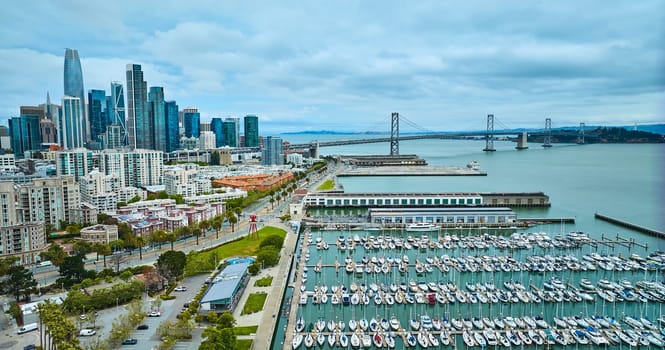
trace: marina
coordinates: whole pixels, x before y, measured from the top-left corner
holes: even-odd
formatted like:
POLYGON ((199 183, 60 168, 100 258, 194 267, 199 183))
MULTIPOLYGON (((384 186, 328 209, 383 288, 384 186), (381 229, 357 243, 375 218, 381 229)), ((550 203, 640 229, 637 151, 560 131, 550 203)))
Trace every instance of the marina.
POLYGON ((656 281, 665 268, 665 254, 658 252, 623 255, 619 252, 606 253, 596 241, 580 231, 554 235, 540 232, 494 235, 458 230, 445 231, 422 225, 415 230, 329 230, 307 231, 302 234, 298 263, 289 283, 291 292, 289 319, 283 334, 284 342, 294 348, 371 348, 438 347, 442 345, 461 347, 544 345, 580 345, 613 346, 637 344, 662 347, 664 333, 660 329, 660 322, 665 323, 660 311, 665 300, 665 284, 656 281))

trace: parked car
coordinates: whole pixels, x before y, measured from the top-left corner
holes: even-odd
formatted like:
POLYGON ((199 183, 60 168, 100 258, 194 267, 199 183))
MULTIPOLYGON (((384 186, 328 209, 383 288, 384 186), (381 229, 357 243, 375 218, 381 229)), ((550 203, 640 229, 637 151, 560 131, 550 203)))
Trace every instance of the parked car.
POLYGON ((138 340, 134 338, 130 338, 122 341, 122 345, 133 345, 137 344, 138 340))
POLYGON ((157 317, 161 316, 161 313, 158 311, 151 311, 148 315, 148 317, 157 317))
POLYGON ((21 327, 17 330, 17 334, 20 334, 36 330, 38 329, 38 327, 37 323, 29 323, 31 324, 26 324, 22 327, 21 327))
POLYGON ((182 292, 187 291, 187 287, 181 285, 177 287, 173 290, 177 292, 182 292))
POLYGON ((82 329, 80 332, 80 336, 92 336, 96 334, 96 331, 92 329, 82 329))
POLYGON ((137 328, 137 330, 145 330, 149 329, 149 326, 146 324, 141 324, 143 325, 139 325, 137 328))

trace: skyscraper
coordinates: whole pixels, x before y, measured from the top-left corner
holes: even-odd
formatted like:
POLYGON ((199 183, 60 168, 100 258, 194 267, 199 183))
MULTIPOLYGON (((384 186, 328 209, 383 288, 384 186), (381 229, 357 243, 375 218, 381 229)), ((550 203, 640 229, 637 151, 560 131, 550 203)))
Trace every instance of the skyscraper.
POLYGON ((151 141, 152 146, 150 149, 165 151, 166 149, 166 129, 165 106, 163 87, 150 87, 148 97, 149 117, 153 126, 152 130, 151 141))
POLYGON ((262 165, 283 165, 284 163, 282 145, 282 141, 281 137, 268 136, 265 141, 264 147, 262 151, 262 165))
POLYGON ((183 113, 184 117, 184 130, 185 137, 192 137, 199 138, 200 134, 200 114, 196 108, 186 108, 183 113))
POLYGON ((165 104, 165 130, 166 148, 163 150, 166 152, 171 152, 177 150, 179 146, 180 137, 179 136, 179 113, 178 106, 175 101, 166 101, 165 104))
POLYGON ((107 109, 105 91, 93 89, 88 91, 88 119, 90 127, 90 140, 95 141, 100 141, 99 137, 105 133, 108 124, 107 109))
POLYGON ((225 118, 222 125, 223 133, 224 137, 224 145, 232 147, 239 147, 239 118, 225 118))
POLYGON ((129 147, 133 149, 139 148, 150 149, 150 137, 152 129, 146 106, 147 102, 147 85, 143 78, 143 73, 141 69, 141 65, 135 64, 129 64, 126 66, 127 94, 127 138, 129 147))
POLYGON ((59 142, 62 147, 66 149, 72 149, 84 146, 83 137, 81 112, 80 100, 78 97, 66 96, 62 100, 62 107, 58 123, 58 130, 59 142))
POLYGON ((86 141, 89 139, 89 128, 85 112, 86 111, 85 104, 84 88, 82 71, 78 51, 74 49, 66 49, 64 64, 64 95, 79 98, 80 108, 81 113, 80 117, 81 119, 80 123, 83 129, 83 140, 86 141))
POLYGON ((244 147, 258 147, 259 145, 258 117, 254 115, 246 115, 244 118, 244 147))
POLYGON ((109 124, 107 128, 106 148, 118 148, 127 144, 127 139, 128 135, 126 126, 125 113, 124 90, 122 84, 117 82, 111 82, 111 96, 107 96, 107 112, 109 120, 109 124))
POLYGON ((223 147, 224 145, 224 137, 222 123, 223 123, 221 118, 212 118, 211 123, 211 130, 215 135, 215 148, 223 147))
POLYGON ((41 140, 40 136, 39 119, 38 115, 22 115, 19 117, 14 117, 9 120, 9 128, 11 140, 11 147, 13 150, 16 158, 23 158, 26 151, 35 150, 39 150, 41 140))

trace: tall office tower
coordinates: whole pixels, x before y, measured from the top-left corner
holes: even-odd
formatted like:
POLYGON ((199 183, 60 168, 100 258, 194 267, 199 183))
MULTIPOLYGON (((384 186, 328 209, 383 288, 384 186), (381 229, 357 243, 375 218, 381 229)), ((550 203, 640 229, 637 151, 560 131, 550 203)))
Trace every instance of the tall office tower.
POLYGON ((200 135, 200 114, 196 108, 187 108, 183 110, 185 137, 189 138, 192 137, 198 138, 200 135))
POLYGON ((57 144, 57 135, 56 126, 52 119, 46 118, 41 119, 39 123, 40 132, 42 144, 48 145, 49 144, 57 144))
POLYGON ((211 131, 211 123, 209 122, 201 122, 200 125, 200 132, 211 131))
POLYGON ((150 87, 148 98, 148 112, 149 118, 153 127, 151 130, 151 147, 149 148, 166 152, 166 129, 165 106, 163 87, 150 87))
POLYGON ((126 66, 127 106, 127 124, 128 143, 129 147, 133 149, 139 148, 150 149, 150 138, 152 127, 148 115, 146 106, 147 102, 147 85, 143 78, 143 73, 141 69, 141 65, 135 64, 129 64, 126 66))
POLYGON ((165 136, 166 146, 164 150, 166 152, 173 152, 179 148, 179 141, 180 137, 179 132, 179 124, 178 120, 179 116, 178 106, 175 101, 166 101, 165 104, 165 136))
POLYGON ((224 143, 225 146, 235 147, 239 147, 239 118, 225 118, 222 124, 224 143))
POLYGON ((93 89, 88 91, 88 119, 90 127, 90 140, 95 141, 99 141, 99 137, 105 133, 108 122, 106 98, 105 91, 93 89))
POLYGON ((107 142, 112 139, 117 140, 120 134, 119 142, 116 141, 112 144, 105 145, 109 148, 118 148, 128 144, 127 138, 128 134, 126 126, 125 106, 123 85, 118 82, 111 82, 111 95, 107 107, 110 128, 112 128, 110 135, 114 137, 107 137, 107 142))
POLYGON ((223 127, 222 125, 223 123, 221 118, 212 118, 210 125, 211 125, 211 130, 215 135, 215 148, 219 148, 224 146, 224 138, 223 127))
POLYGON ((283 165, 284 163, 282 145, 282 141, 281 137, 268 136, 265 141, 264 147, 262 151, 262 165, 283 165))
POLYGON ((200 135, 200 149, 206 150, 215 148, 215 136, 213 132, 209 131, 202 131, 200 135))
POLYGON ((53 105, 50 100, 50 95, 47 91, 47 95, 46 104, 44 105, 44 109, 45 117, 51 120, 53 120, 57 119, 57 110, 53 107, 57 107, 57 105, 53 105))
POLYGON ((80 100, 78 97, 66 96, 62 100, 62 107, 57 126, 58 126, 59 144, 65 149, 72 149, 84 146, 82 126, 80 115, 82 114, 81 109, 80 100))
POLYGON ((70 175, 74 176, 75 181, 79 181, 80 178, 88 174, 96 167, 96 158, 93 153, 93 151, 82 148, 79 148, 74 150, 60 151, 56 152, 56 172, 57 176, 70 175))
POLYGON ((246 115, 244 118, 244 147, 258 147, 259 145, 258 117, 254 115, 246 115))
POLYGON ((80 109, 81 113, 79 116, 80 120, 79 124, 81 124, 84 143, 89 139, 89 127, 86 115, 85 116, 86 109, 82 71, 78 51, 74 49, 66 49, 64 64, 64 95, 79 98, 80 109))
POLYGON ((41 141, 39 123, 39 117, 35 115, 22 115, 19 117, 12 117, 9 121, 9 130, 11 147, 17 159, 23 158, 26 151, 39 150, 41 141))
POLYGON ((45 118, 45 114, 44 109, 42 106, 20 106, 20 115, 28 115, 37 116, 39 120, 45 118))

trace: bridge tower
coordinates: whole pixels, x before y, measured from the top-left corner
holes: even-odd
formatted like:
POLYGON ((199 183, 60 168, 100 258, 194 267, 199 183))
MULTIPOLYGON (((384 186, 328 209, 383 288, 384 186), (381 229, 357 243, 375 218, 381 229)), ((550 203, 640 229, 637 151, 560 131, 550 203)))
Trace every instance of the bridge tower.
POLYGON ((390 156, 399 155, 399 113, 393 112, 391 116, 391 127, 390 150, 390 156))
POLYGON ((493 114, 489 114, 487 117, 487 124, 486 141, 486 145, 483 151, 487 152, 491 152, 495 151, 493 140, 494 142, 494 118, 493 114))
POLYGON ((585 142, 585 138, 584 140, 585 134, 584 136, 585 123, 581 122, 579 127, 577 144, 584 144, 585 142))
POLYGON ((551 142, 551 118, 546 118, 545 123, 544 138, 544 142, 542 146, 546 148, 552 147, 551 142))

